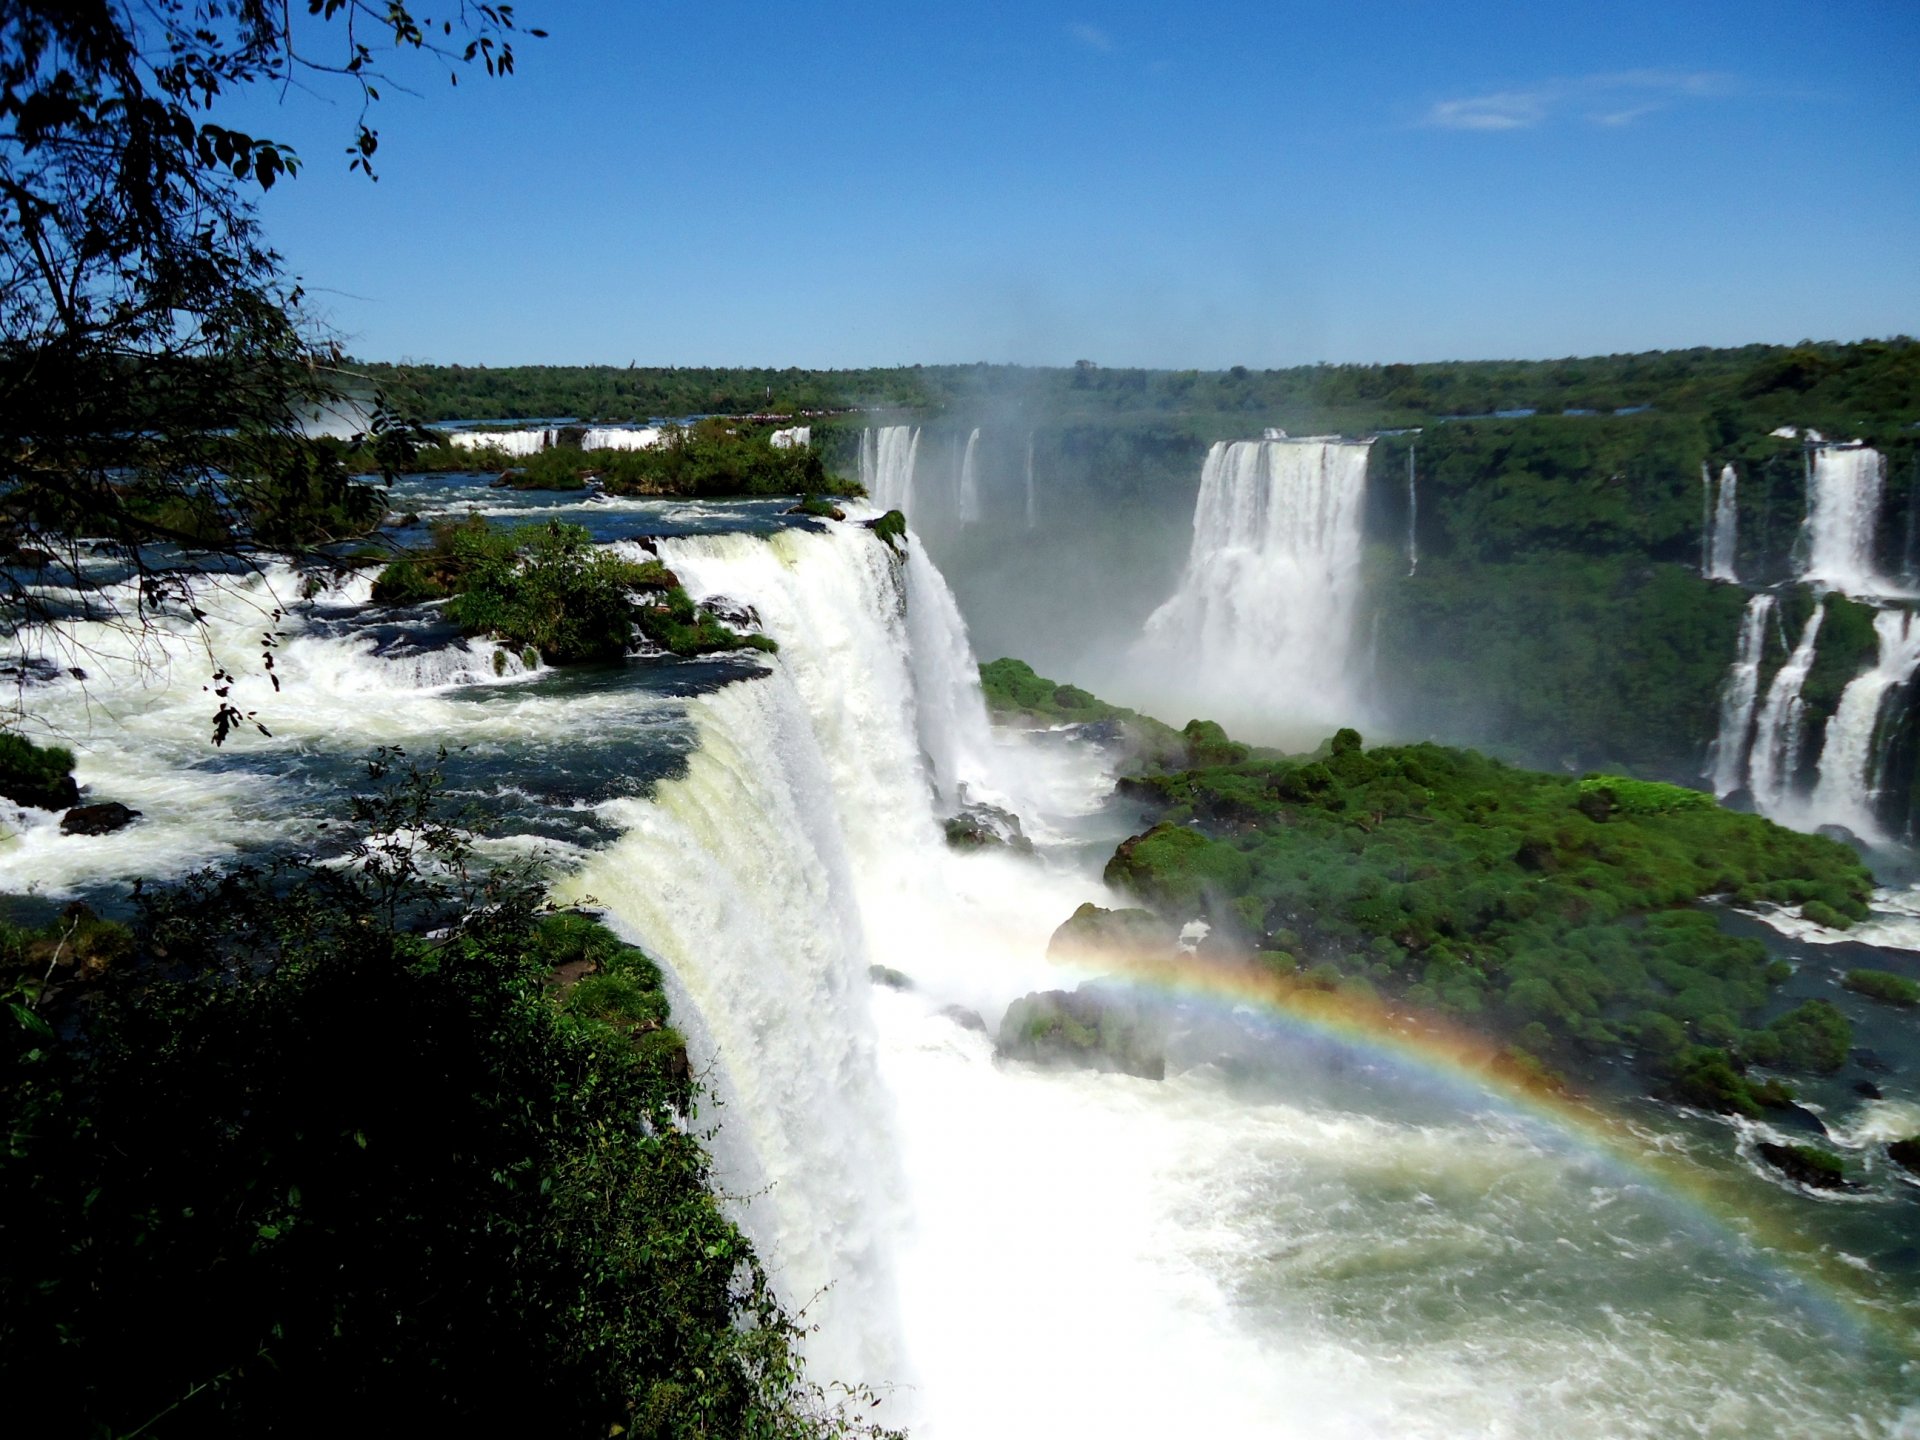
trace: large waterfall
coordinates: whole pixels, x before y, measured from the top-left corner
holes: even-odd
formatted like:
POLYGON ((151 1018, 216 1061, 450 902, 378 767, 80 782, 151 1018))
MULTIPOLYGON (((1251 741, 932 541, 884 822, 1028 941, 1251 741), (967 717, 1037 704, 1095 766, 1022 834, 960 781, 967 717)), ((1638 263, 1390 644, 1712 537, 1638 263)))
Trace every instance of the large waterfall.
POLYGON ((1748 754, 1768 625, 1775 607, 1775 596, 1760 592, 1749 599, 1741 624, 1738 654, 1722 689, 1719 730, 1713 747, 1711 778, 1715 795, 1723 798, 1740 787, 1748 754))
POLYGON ((873 503, 883 510, 897 509, 911 515, 913 485, 921 434, 916 426, 888 426, 865 428, 861 434, 859 454, 859 480, 873 503))
POLYGON ((1214 444, 1206 459, 1195 513, 1189 558, 1174 595, 1149 617, 1139 654, 1162 692, 1227 723, 1232 732, 1252 739, 1303 738, 1316 727, 1349 723, 1356 717, 1348 664, 1360 581, 1362 505, 1369 453, 1369 443, 1320 440, 1265 440, 1214 444))
POLYGON ((1866 446, 1834 446, 1821 447, 1811 452, 1807 482, 1807 510, 1804 525, 1806 561, 1802 579, 1855 595, 1876 595, 1888 590, 1888 582, 1879 572, 1875 551, 1885 470, 1883 456, 1866 446))
POLYGON ((1875 809, 1878 798, 1877 773, 1887 698, 1891 692, 1909 683, 1920 665, 1920 628, 1912 611, 1887 609, 1874 616, 1878 648, 1877 661, 1848 684, 1827 727, 1818 766, 1818 778, 1808 805, 1810 824, 1840 824, 1870 842, 1884 839, 1875 809))

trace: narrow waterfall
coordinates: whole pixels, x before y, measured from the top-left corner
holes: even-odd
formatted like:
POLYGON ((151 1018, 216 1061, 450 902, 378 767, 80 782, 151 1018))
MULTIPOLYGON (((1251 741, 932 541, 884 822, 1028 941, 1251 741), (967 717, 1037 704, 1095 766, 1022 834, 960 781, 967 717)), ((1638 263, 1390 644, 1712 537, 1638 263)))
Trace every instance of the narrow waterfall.
POLYGON ((1763 592, 1750 597, 1741 624, 1738 653, 1722 689, 1719 728, 1713 748, 1711 779, 1715 795, 1723 798, 1739 788, 1743 778, 1758 695, 1759 675, 1767 637, 1767 625, 1775 605, 1775 596, 1763 592))
POLYGON ((1035 529, 1036 521, 1034 463, 1035 441, 1034 433, 1030 431, 1027 439, 1025 459, 1025 514, 1026 528, 1035 529))
POLYGON ((1885 460, 1876 450, 1862 446, 1825 446, 1813 451, 1808 476, 1807 512, 1804 527, 1807 557, 1803 580, 1827 585, 1851 595, 1881 594, 1888 586, 1876 562, 1875 545, 1884 482, 1885 460))
POLYGON ((884 511, 894 509, 910 514, 913 487, 921 433, 916 426, 868 427, 862 431, 859 455, 859 480, 874 504, 884 511))
POLYGON ((1407 479, 1408 521, 1406 549, 1408 562, 1407 578, 1412 578, 1417 571, 1418 559, 1418 548, 1416 462, 1416 447, 1410 446, 1408 453, 1407 479))
POLYGON ((1161 686, 1250 738, 1272 738, 1292 727, 1350 723, 1355 719, 1348 664, 1360 585, 1361 517, 1370 443, 1327 440, 1217 442, 1205 460, 1189 558, 1174 595, 1150 616, 1136 654, 1161 686))
POLYGON ((1749 772, 1749 787, 1757 810, 1770 816, 1777 814, 1789 799, 1801 748, 1804 713, 1801 691, 1815 658, 1817 637, 1825 614, 1825 605, 1817 605, 1806 621, 1797 644, 1772 681, 1757 721, 1749 772))
MULTIPOLYGON (((1735 467, 1729 462, 1721 471, 1707 535, 1705 577, 1712 580, 1736 581, 1735 560, 1737 533, 1737 499, 1738 477, 1735 467)), ((1703 464, 1703 485, 1709 481, 1709 469, 1703 464)))
POLYGON ((1819 762, 1817 782, 1808 806, 1808 823, 1842 825, 1869 842, 1883 838, 1876 814, 1876 785, 1884 711, 1889 693, 1908 683, 1920 667, 1920 628, 1912 611, 1888 609, 1874 616, 1878 647, 1877 663, 1849 683, 1827 728, 1819 762))
POLYGON ((958 522, 963 526, 977 523, 981 516, 977 461, 977 451, 981 435, 980 428, 974 428, 968 437, 959 473, 957 503, 958 522))

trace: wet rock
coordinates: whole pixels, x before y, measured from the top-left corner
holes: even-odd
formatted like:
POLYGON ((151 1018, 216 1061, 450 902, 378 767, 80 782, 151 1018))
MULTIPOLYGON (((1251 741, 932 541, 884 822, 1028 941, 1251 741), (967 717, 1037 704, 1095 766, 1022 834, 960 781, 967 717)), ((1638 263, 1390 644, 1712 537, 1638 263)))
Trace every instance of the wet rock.
POLYGON ((1854 1091, 1865 1098, 1873 1100, 1880 1100, 1884 1098, 1884 1094, 1880 1086, 1871 1081, 1865 1080, 1855 1081, 1853 1087, 1854 1091))
POLYGON ((983 1019, 975 1010, 959 1005, 949 1005, 942 1008, 938 1013, 963 1029, 980 1033, 987 1033, 987 1027, 983 1019))
POLYGON ((1838 1157, 1817 1147, 1760 1142, 1756 1149, 1762 1159, 1794 1181, 1810 1188, 1836 1190, 1857 1188, 1846 1180, 1842 1164, 1838 1157))
MULTIPOLYGON (((724 595, 717 595, 701 601, 702 607, 722 622, 736 629, 755 630, 763 629, 762 621, 756 609, 751 605, 736 601, 724 595)), ((679 581, 671 572, 667 572, 668 589, 678 585, 679 581)))
POLYGON ((1033 992, 1015 1001, 1009 1008, 996 1038, 996 1055, 1005 1058, 1074 1066, 1156 1080, 1165 1078, 1165 1025, 1131 996, 1106 986, 1086 985, 1072 991, 1033 992))
POLYGON ((1889 1158, 1910 1172, 1920 1175, 1920 1136, 1914 1136, 1888 1144, 1887 1151, 1889 1158))
POLYGON ((1854 1063, 1861 1069, 1871 1073, 1885 1075, 1895 1073, 1895 1067, 1870 1049, 1854 1049, 1850 1054, 1854 1063))
POLYGON ((878 964, 870 966, 868 972, 870 981, 875 984, 902 991, 913 989, 912 979, 902 971, 878 964))
POLYGON ((949 846, 956 849, 978 849, 1002 845, 1024 853, 1032 853, 1032 843, 1025 835, 1019 818, 1011 812, 989 804, 977 802, 965 805, 960 812, 943 822, 944 835, 949 846))
POLYGON ((1047 954, 1050 962, 1069 964, 1132 964, 1164 962, 1172 958, 1179 938, 1173 926, 1148 910, 1136 908, 1109 910, 1090 903, 1083 904, 1058 928, 1050 939, 1047 954))
POLYGON ((67 810, 61 821, 61 830, 63 834, 102 835, 118 831, 140 816, 141 812, 134 810, 119 802, 110 801, 75 807, 67 810))
POLYGON ((1866 848, 1860 837, 1845 826, 1830 823, 1818 826, 1816 834, 1831 839, 1864 853, 1866 848))

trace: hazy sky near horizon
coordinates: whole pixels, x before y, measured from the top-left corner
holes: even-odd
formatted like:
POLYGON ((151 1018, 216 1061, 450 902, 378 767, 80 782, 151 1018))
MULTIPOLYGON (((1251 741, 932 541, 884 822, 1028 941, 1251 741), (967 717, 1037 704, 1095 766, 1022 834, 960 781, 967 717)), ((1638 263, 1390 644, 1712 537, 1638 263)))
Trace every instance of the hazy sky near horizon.
POLYGON ((353 106, 291 95, 270 118, 251 103, 241 117, 296 142, 307 164, 262 206, 270 238, 355 355, 440 362, 851 365, 987 361, 1188 367, 1557 355, 1920 332, 1920 6, 1914 0, 1567 4, 1448 1, 928 4, 518 0, 518 18, 551 34, 519 43, 516 76, 458 85, 409 66, 421 97, 391 93, 377 106, 379 183, 345 173, 353 106))

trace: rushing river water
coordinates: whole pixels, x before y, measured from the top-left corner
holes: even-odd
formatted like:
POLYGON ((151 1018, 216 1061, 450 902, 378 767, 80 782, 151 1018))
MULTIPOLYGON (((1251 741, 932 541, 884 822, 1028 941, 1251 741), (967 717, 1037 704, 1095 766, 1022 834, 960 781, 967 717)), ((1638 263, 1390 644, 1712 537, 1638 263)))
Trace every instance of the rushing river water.
MULTIPOLYGON (((561 896, 593 904, 665 964, 678 1017, 714 1090, 719 1175, 789 1303, 806 1310, 816 1373, 880 1386, 894 1418, 927 1437, 1920 1435, 1912 1335, 1920 1304, 1913 1236, 1920 1190, 1876 1156, 1879 1142, 1920 1129, 1910 1015, 1877 1014, 1863 1039, 1889 1068, 1873 1101, 1836 1082, 1811 1094, 1834 1144, 1869 1163, 1867 1189, 1826 1199, 1797 1190, 1750 1158, 1763 1130, 1617 1098, 1605 1126, 1489 1094, 1421 1058, 1291 1029, 1228 995, 1179 1002, 1193 1060, 1160 1082, 995 1062, 988 1033, 1014 996, 1083 979, 1047 966, 1047 937, 1084 900, 1109 903, 1099 866, 1134 818, 1112 800, 1108 756, 1075 734, 990 731, 959 614, 939 573, 914 546, 903 563, 858 525, 787 519, 778 503, 692 504, 509 494, 458 478, 404 482, 396 509, 568 520, 615 544, 648 535, 693 592, 752 608, 780 655, 539 672, 451 635, 429 611, 371 607, 364 573, 298 604, 300 577, 270 570, 204 596, 205 635, 176 615, 136 644, 112 626, 78 624, 61 672, 25 693, 26 710, 74 747, 89 795, 140 808, 138 824, 111 837, 62 837, 50 817, 22 815, 0 853, 0 888, 116 904, 133 874, 157 877, 281 846, 324 849, 371 746, 444 747, 450 796, 488 815, 488 853, 549 856, 561 896), (1037 842, 1035 855, 950 851, 937 822, 962 797, 1012 806, 1037 842), (233 698, 268 726, 207 745, 209 645, 241 677, 233 698), (259 637, 278 629, 278 694, 258 674, 259 637), (875 963, 910 976, 909 990, 871 983, 875 963)), ((1913 950, 1850 953, 1769 930, 1803 993, 1835 995, 1835 965, 1865 963, 1920 974, 1913 950)), ((1881 941, 1916 945, 1891 895, 1881 941)))

